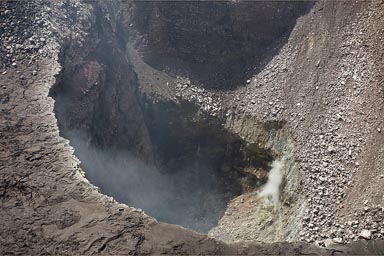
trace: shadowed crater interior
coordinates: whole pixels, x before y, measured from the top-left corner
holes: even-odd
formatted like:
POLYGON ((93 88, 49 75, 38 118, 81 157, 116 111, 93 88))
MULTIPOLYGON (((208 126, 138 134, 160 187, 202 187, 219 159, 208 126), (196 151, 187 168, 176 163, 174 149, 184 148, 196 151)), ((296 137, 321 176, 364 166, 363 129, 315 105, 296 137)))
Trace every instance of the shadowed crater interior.
POLYGON ((172 2, 135 2, 128 5, 112 23, 111 17, 101 15, 102 9, 96 9, 95 24, 83 43, 68 42, 62 53, 63 70, 50 94, 56 100, 55 111, 62 137, 69 139, 90 181, 101 188, 102 192, 133 207, 142 208, 145 212, 161 221, 177 224, 205 233, 216 225, 223 215, 230 200, 246 192, 254 191, 266 182, 269 164, 273 159, 272 154, 253 145, 224 129, 219 118, 205 114, 195 104, 169 96, 158 98, 151 90, 167 92, 166 81, 152 79, 151 84, 141 85, 134 61, 127 52, 127 45, 134 48, 149 67, 140 71, 140 76, 152 76, 149 69, 170 74, 186 75, 208 87, 219 85, 219 89, 226 89, 245 79, 248 68, 259 68, 264 61, 273 56, 281 42, 293 27, 297 17, 308 9, 312 2, 270 2, 261 4, 257 2, 218 2, 211 1, 182 3, 172 2))
POLYGON ((136 29, 134 44, 142 55, 144 61, 155 68, 176 75, 186 75, 195 83, 207 87, 224 89, 243 85, 248 78, 263 68, 268 62, 279 50, 286 41, 296 22, 297 18, 306 13, 313 5, 315 1, 189 1, 185 2, 175 1, 140 1, 134 7, 134 15, 130 21, 130 26, 136 29))
MULTIPOLYGON (((176 224, 201 232, 207 232, 216 225, 223 215, 230 200, 241 194, 254 191, 267 181, 268 163, 273 159, 269 153, 260 150, 254 145, 248 145, 241 139, 225 130, 218 124, 217 120, 207 116, 198 117, 196 108, 188 102, 177 106, 172 104, 157 104, 145 110, 144 118, 145 128, 150 139, 150 153, 145 154, 137 153, 135 148, 130 149, 130 145, 106 145, 100 134, 95 134, 79 127, 71 129, 69 124, 60 124, 62 136, 68 138, 75 149, 76 156, 80 159, 87 178, 94 184, 100 187, 102 192, 113 197, 118 201, 143 210, 160 221, 176 224)), ((56 95, 56 101, 60 103, 60 95, 56 95)), ((107 135, 110 127, 112 123, 105 128, 107 135)), ((56 108, 66 108, 65 105, 56 108)), ((143 141, 137 145, 148 142, 143 141)), ((133 125, 130 129, 136 129, 133 125)))

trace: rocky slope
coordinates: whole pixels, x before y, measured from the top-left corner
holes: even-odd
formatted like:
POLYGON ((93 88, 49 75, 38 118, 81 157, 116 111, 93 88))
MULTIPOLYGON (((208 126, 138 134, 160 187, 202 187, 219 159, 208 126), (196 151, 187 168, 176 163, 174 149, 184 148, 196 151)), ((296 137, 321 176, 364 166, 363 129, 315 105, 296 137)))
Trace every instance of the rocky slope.
MULTIPOLYGON (((331 247, 330 243, 346 243, 362 237, 366 239, 382 239, 384 235, 382 186, 384 182, 382 117, 383 97, 383 2, 319 1, 313 5, 287 2, 280 6, 275 3, 204 3, 193 12, 199 19, 185 15, 191 6, 172 3, 154 3, 57 1, 53 2, 33 1, 24 6, 21 2, 1 2, 1 122, 0 151, 1 254, 71 254, 75 253, 136 254, 330 254, 336 250, 340 253, 377 253, 383 246, 381 242, 368 243, 361 241, 350 246, 326 250, 304 242, 331 247), (284 159, 284 181, 281 193, 281 211, 276 213, 266 200, 259 200, 254 190, 243 189, 239 197, 234 197, 217 226, 209 234, 228 243, 176 226, 158 222, 141 211, 119 203, 102 193, 87 180, 72 147, 77 145, 70 132, 80 130, 90 144, 116 152, 126 150, 156 166, 165 166, 171 159, 163 152, 169 152, 156 133, 161 127, 175 131, 166 137, 178 142, 187 128, 194 131, 185 138, 207 139, 196 131, 222 131, 225 138, 234 138, 243 146, 236 151, 249 152, 263 160, 284 159), (206 43, 197 36, 213 28, 218 29, 206 43), (254 20, 252 14, 260 12, 260 5, 265 15, 258 16, 261 20, 254 20), (263 244, 246 240, 270 241, 281 243, 263 244), (222 38, 227 38, 228 43, 215 47, 222 38), (267 23, 269 15, 277 18, 275 22, 267 23), (268 23, 265 31, 256 25, 268 23), (201 129, 201 123, 208 123, 208 128, 201 129), (283 32, 269 34, 275 28, 283 32), (71 147, 62 136, 71 139, 71 147), (253 30, 242 31, 245 25, 253 30), (273 49, 264 48, 272 43, 273 49), (194 107, 181 108, 182 104, 194 107)), ((194 140, 184 139, 178 152, 194 158, 199 157, 194 140)), ((223 157, 222 146, 230 142, 217 140, 218 148, 203 147, 205 154, 223 157)), ((244 164, 239 172, 252 165, 252 160, 233 162, 244 164)))
POLYGON ((366 233, 372 238, 383 238, 383 232, 383 194, 380 188, 384 182, 381 168, 373 167, 382 160, 382 123, 383 91, 381 73, 383 66, 381 57, 382 47, 377 45, 382 41, 382 2, 352 2, 348 4, 330 1, 317 3, 308 15, 299 20, 288 42, 277 56, 269 63, 265 69, 254 77, 250 85, 235 92, 241 100, 239 111, 246 111, 268 120, 285 119, 293 131, 296 144, 296 156, 300 164, 307 205, 304 218, 303 229, 300 234, 302 240, 319 243, 329 238, 342 242, 354 240, 366 233))

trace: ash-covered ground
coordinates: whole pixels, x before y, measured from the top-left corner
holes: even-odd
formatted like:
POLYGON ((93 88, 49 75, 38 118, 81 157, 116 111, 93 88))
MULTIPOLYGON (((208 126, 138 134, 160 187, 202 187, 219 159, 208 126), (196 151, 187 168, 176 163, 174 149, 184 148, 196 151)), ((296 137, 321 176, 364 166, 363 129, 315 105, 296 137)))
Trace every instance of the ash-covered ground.
POLYGON ((36 1, 1 1, 0 6, 0 164, 0 199, 1 203, 0 254, 261 254, 372 254, 382 252, 384 233, 384 170, 383 81, 384 1, 369 1, 265 2, 214 2, 198 3, 107 1, 36 1), (159 222, 122 200, 117 202, 105 188, 92 185, 91 171, 87 174, 85 166, 89 166, 68 134, 77 129, 87 136, 86 144, 112 152, 129 151, 131 155, 149 165, 172 170, 186 157, 206 160, 215 155, 215 171, 238 184, 238 193, 229 196, 215 226, 205 235, 174 225, 159 222), (282 160, 282 179, 279 183, 279 209, 259 194, 270 170, 266 163, 277 159, 282 160), (251 183, 255 176, 259 182, 251 183))

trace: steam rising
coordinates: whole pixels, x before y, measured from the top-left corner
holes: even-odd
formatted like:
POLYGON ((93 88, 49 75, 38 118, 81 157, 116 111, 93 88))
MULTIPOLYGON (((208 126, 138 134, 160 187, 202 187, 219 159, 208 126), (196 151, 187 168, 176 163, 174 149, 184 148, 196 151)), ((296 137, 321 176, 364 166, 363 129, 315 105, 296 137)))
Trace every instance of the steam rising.
POLYGON ((85 171, 87 177, 92 183, 101 188, 102 192, 113 197, 121 203, 126 203, 130 206, 143 209, 146 213, 156 218, 160 221, 176 224, 201 232, 205 232, 217 225, 218 221, 224 213, 228 202, 234 196, 230 186, 224 186, 219 182, 220 178, 210 165, 197 159, 187 159, 177 166, 170 173, 145 163, 135 157, 129 152, 110 152, 93 147, 79 132, 67 135, 75 149, 75 153, 82 163, 82 167, 85 171))
POLYGON ((283 164, 283 162, 279 160, 275 160, 271 165, 272 169, 269 171, 267 184, 265 184, 259 194, 260 197, 267 197, 271 199, 273 204, 274 204, 275 210, 279 210, 280 208, 280 186, 282 182, 283 178, 282 170, 283 164))

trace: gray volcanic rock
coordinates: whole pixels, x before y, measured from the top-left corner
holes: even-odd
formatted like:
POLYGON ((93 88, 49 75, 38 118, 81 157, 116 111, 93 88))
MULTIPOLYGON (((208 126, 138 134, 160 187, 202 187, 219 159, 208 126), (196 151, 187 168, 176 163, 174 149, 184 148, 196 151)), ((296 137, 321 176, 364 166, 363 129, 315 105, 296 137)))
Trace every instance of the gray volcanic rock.
MULTIPOLYGON (((382 131, 384 48, 383 41, 384 5, 382 1, 319 1, 315 3, 293 2, 205 2, 201 4, 168 2, 92 1, 34 1, 26 3, 19 1, 1 1, 0 6, 0 171, 0 254, 230 254, 269 255, 284 254, 344 254, 381 253, 384 247, 380 241, 384 236, 383 180, 384 139, 382 131), (250 149, 266 159, 284 158, 286 165, 281 193, 281 216, 256 199, 253 189, 231 201, 231 207, 216 228, 226 235, 223 241, 174 225, 159 222, 139 209, 133 208, 104 194, 87 179, 81 164, 68 140, 70 131, 80 130, 90 138, 90 142, 112 150, 126 150, 149 163, 160 165, 169 160, 158 148, 165 145, 154 139, 154 132, 162 125, 178 129, 171 133, 184 147, 180 152, 198 152, 188 140, 182 141, 182 134, 191 136, 202 127, 222 127, 225 139, 237 138, 250 149), (168 115, 160 116, 160 110, 151 117, 148 113, 158 106, 167 106, 168 115), (248 226, 237 228, 245 218, 243 213, 249 213, 248 226), (212 31, 207 40, 200 38, 204 31, 212 31), (194 125, 182 118, 186 112, 194 125), (260 232, 256 239, 252 233, 254 227, 260 232), (352 242, 360 237, 370 240, 352 242), (199 126, 201 119, 207 126, 199 126), (235 232, 239 239, 232 239, 235 232)), ((204 152, 205 157, 224 149, 220 145, 204 152)), ((266 175, 256 169, 247 169, 253 175, 266 175)))
POLYGON ((285 1, 281 2, 269 1, 257 1, 253 2, 243 1, 218 1, 182 2, 174 1, 168 2, 142 1, 134 4, 128 28, 136 30, 134 44, 142 56, 143 60, 153 67, 178 75, 186 75, 194 82, 199 83, 205 87, 212 87, 222 89, 235 87, 241 85, 254 73, 262 68, 272 55, 276 54, 288 37, 295 24, 297 18, 307 12, 313 4, 313 1, 285 1))

